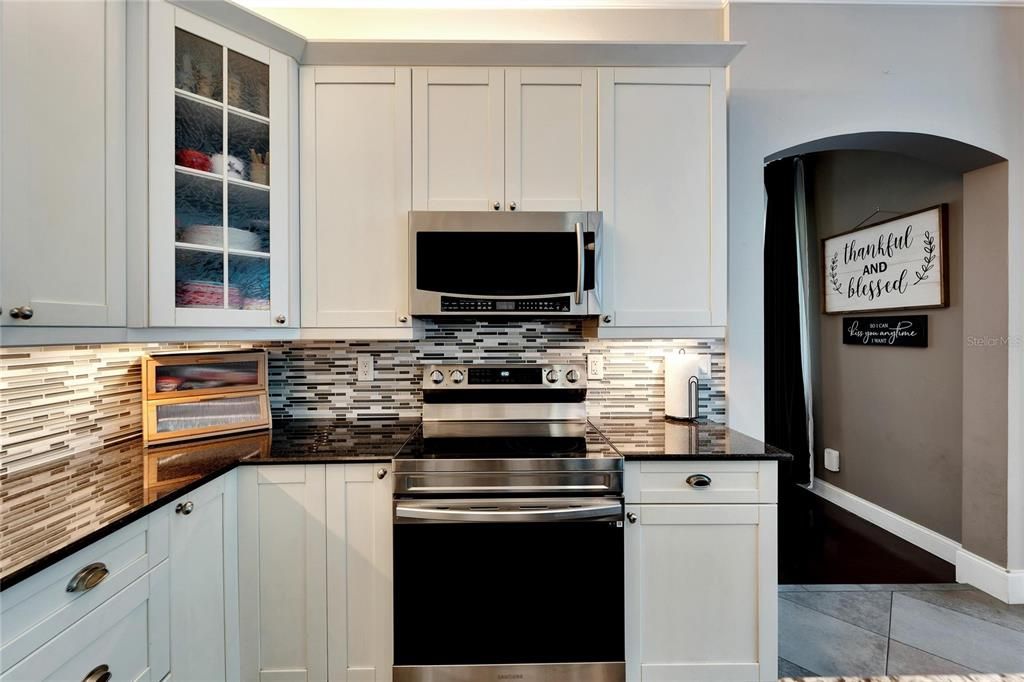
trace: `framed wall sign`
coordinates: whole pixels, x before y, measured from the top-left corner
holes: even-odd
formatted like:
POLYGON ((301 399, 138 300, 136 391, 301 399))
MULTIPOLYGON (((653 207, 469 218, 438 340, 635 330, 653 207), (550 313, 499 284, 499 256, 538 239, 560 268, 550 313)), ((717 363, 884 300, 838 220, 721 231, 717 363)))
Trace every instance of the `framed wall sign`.
POLYGON ((948 304, 947 203, 901 216, 822 239, 823 312, 827 314, 920 308, 944 307, 948 304))
POLYGON ((843 317, 842 344, 849 345, 888 346, 925 348, 928 344, 928 315, 907 315, 905 316, 875 316, 843 317))

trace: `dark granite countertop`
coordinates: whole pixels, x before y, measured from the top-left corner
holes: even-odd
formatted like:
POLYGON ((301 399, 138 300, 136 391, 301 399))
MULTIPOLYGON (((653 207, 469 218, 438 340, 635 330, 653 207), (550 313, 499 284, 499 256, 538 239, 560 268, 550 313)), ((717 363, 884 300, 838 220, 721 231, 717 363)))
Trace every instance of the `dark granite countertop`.
POLYGON ((19 471, 0 474, 0 590, 4 590, 184 494, 242 464, 287 464, 349 462, 389 462, 419 425, 419 420, 372 420, 350 421, 312 419, 274 421, 274 430, 146 448, 139 439, 71 455, 19 471))
POLYGON ((792 459, 792 455, 745 434, 718 423, 704 420, 697 422, 670 421, 658 416, 637 415, 631 416, 613 416, 592 417, 590 421, 626 460, 770 460, 787 461, 792 459))
MULTIPOLYGON (((271 431, 146 448, 138 439, 83 453, 63 456, 50 462, 16 472, 0 473, 0 590, 4 590, 239 465, 390 461, 410 438, 418 435, 420 420, 299 420, 275 421, 271 431)), ((621 454, 627 460, 660 459, 744 459, 789 460, 789 454, 715 422, 681 423, 648 416, 592 417, 587 437, 589 451, 621 454)))

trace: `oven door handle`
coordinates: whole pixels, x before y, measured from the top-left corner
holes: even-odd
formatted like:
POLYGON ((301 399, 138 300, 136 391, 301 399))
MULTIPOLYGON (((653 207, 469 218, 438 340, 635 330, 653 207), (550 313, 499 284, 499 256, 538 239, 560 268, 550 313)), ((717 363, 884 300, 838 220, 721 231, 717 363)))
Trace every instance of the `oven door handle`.
POLYGON ((577 272, 575 298, 575 304, 580 306, 582 299, 585 281, 584 276, 585 243, 583 225, 580 221, 574 224, 577 252, 577 272))
MULTIPOLYGON (((395 506, 395 517, 399 519, 423 521, 486 523, 509 523, 587 520, 600 519, 621 520, 623 511, 621 501, 579 506, 563 506, 528 509, 520 507, 478 509, 462 508, 441 508, 435 505, 404 504, 400 503, 395 506)), ((487 504, 481 500, 481 507, 487 504)))

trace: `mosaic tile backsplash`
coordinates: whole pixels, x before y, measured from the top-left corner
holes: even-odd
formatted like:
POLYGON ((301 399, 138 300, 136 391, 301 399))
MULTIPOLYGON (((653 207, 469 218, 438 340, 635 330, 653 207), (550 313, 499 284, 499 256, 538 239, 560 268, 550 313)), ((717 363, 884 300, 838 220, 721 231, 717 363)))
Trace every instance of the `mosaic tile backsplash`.
POLYGON ((723 339, 675 340, 601 340, 585 338, 579 320, 542 320, 503 322, 445 322, 428 326, 422 339, 410 341, 300 341, 256 343, 117 344, 0 349, 0 472, 136 437, 141 435, 140 359, 145 353, 169 350, 264 347, 269 350, 270 402, 274 417, 372 419, 420 416, 421 366, 433 363, 520 362, 584 362, 584 355, 597 352, 604 357, 605 377, 589 382, 588 411, 590 415, 635 414, 660 415, 664 410, 663 355, 681 349, 712 354, 712 373, 700 396, 702 416, 725 421, 726 350, 723 339), (367 352, 375 357, 375 381, 364 383, 356 382, 357 356, 367 352))

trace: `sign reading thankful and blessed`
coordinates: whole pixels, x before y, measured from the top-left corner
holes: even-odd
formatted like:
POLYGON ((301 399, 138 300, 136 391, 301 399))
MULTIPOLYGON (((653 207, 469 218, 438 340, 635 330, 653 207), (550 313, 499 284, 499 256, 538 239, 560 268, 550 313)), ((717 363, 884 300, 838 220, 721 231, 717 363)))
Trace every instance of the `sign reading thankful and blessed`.
POLYGON ((895 316, 843 317, 842 343, 849 345, 928 347, 928 317, 924 315, 911 315, 907 316, 895 316))
POLYGON ((909 214, 822 240, 823 290, 824 294, 823 309, 825 313, 940 307, 947 305, 947 285, 946 280, 947 204, 909 214))

